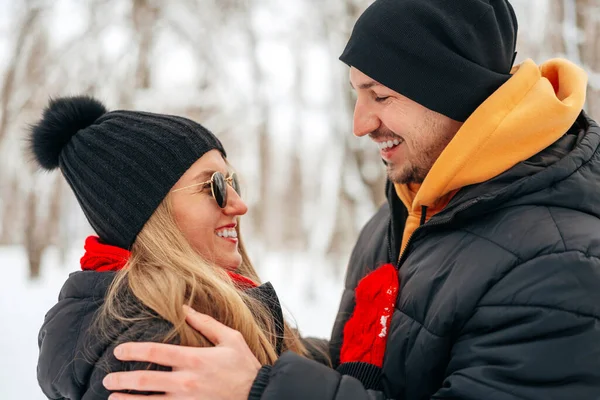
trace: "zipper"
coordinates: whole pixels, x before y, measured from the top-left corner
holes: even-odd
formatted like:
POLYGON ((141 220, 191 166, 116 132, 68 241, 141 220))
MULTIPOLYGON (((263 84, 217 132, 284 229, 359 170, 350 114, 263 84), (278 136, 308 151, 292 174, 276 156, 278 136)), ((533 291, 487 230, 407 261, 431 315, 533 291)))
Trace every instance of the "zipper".
POLYGON ((421 206, 421 216, 419 226, 425 225, 426 221, 427 206, 421 206))
MULTIPOLYGON (((424 222, 426 218, 426 206, 422 206, 422 213, 421 218, 420 225, 411 235, 408 240, 406 245, 401 253, 396 265, 396 269, 399 270, 401 266, 407 257, 409 247, 414 236, 421 230, 432 227, 446 224, 453 219, 454 214, 461 212, 469 208, 479 202, 481 198, 477 198, 465 203, 458 207, 453 211, 452 215, 442 219, 434 221, 430 221, 429 223, 424 222)), ((388 248, 391 246, 388 240, 388 248)))
POLYGON ((410 244, 412 239, 414 236, 421 228, 425 223, 426 219, 426 215, 427 207, 425 206, 420 207, 422 211, 421 215, 420 224, 412 233, 408 239, 406 245, 400 254, 396 265, 396 269, 399 270, 403 260, 405 253, 407 253, 407 250, 410 244))

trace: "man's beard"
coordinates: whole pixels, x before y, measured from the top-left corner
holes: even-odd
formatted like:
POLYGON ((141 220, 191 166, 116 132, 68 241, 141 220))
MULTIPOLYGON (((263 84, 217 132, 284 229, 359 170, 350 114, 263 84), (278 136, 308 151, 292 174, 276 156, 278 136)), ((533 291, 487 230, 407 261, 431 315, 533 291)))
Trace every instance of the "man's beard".
POLYGON ((401 135, 397 134, 383 125, 378 129, 368 135, 375 140, 386 140, 398 138, 404 142, 400 145, 405 147, 407 159, 402 164, 398 165, 383 160, 386 167, 387 176, 389 180, 397 184, 408 184, 412 183, 419 184, 423 183, 429 171, 451 138, 451 136, 444 142, 423 143, 416 148, 412 147, 413 153, 409 154, 408 144, 401 135))
MULTIPOLYGON (((412 132, 406 132, 406 137, 416 139, 411 142, 412 146, 405 140, 400 146, 405 146, 405 158, 402 163, 395 165, 391 162, 383 162, 386 166, 388 179, 397 184, 421 184, 426 178, 436 161, 453 138, 459 127, 455 130, 450 130, 434 120, 433 118, 425 118, 422 124, 412 132)), ((369 135, 375 139, 383 139, 391 137, 398 137, 404 140, 404 137, 393 132, 384 125, 369 135)))
POLYGON ((386 172, 389 180, 396 184, 407 184, 414 183, 419 184, 423 182, 427 174, 427 171, 423 171, 422 169, 412 165, 405 167, 402 166, 396 167, 390 163, 383 161, 386 166, 386 172))
MULTIPOLYGON (((383 159, 382 160, 386 168, 386 172, 389 180, 397 184, 412 183, 420 183, 425 177, 420 178, 420 170, 412 166, 406 170, 402 166, 400 170, 392 164, 383 159)), ((383 125, 369 134, 370 138, 375 141, 400 139, 404 142, 402 137, 383 125)))

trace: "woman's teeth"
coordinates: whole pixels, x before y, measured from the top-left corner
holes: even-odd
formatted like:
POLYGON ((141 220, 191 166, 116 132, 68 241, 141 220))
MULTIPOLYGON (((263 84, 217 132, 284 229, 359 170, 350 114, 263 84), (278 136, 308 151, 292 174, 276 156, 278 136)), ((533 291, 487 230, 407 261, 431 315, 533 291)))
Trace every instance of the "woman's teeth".
POLYGON ((382 142, 377 143, 379 148, 382 150, 384 150, 398 145, 403 142, 402 141, 401 139, 393 139, 395 140, 390 140, 382 142))
POLYGON ((237 231, 234 229, 227 229, 216 232, 217 236, 225 238, 237 238, 237 231))

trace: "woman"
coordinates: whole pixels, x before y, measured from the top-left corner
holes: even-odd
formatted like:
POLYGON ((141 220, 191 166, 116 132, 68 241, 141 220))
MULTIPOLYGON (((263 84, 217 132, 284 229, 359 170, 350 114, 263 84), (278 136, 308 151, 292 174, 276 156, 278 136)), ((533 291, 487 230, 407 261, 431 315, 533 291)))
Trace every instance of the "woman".
POLYGON ((284 322, 277 296, 269 284, 257 286, 258 278, 247 256, 239 235, 239 217, 248 211, 239 194, 239 185, 226 160, 226 153, 218 139, 201 125, 181 117, 129 111, 108 111, 101 103, 90 97, 70 97, 51 101, 38 124, 32 128, 30 146, 35 159, 42 168, 49 170, 59 167, 98 237, 88 238, 81 271, 71 275, 61 290, 59 301, 47 314, 39 335, 38 381, 44 393, 51 399, 106 399, 109 393, 102 384, 103 376, 112 371, 164 367, 117 361, 113 354, 115 345, 129 341, 159 341, 191 346, 212 346, 209 341, 185 323, 184 304, 211 316, 241 333, 257 359, 263 364, 272 364, 284 349, 306 355, 306 349, 295 332, 284 322))

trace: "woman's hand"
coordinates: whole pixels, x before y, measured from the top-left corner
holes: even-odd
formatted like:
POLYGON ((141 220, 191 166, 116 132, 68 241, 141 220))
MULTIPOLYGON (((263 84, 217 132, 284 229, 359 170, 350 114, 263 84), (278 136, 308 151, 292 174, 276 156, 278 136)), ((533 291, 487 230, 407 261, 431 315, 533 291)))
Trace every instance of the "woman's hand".
MULTIPOLYGON (((172 371, 168 372, 158 371, 141 371, 115 372, 106 376, 103 382, 107 390, 128 390, 165 392, 163 396, 156 396, 157 399, 182 400, 200 399, 223 400, 247 400, 253 382, 261 366, 259 362, 252 353, 240 333, 222 324, 209 316, 199 313, 188 307, 185 307, 188 323, 213 343, 216 347, 198 348, 156 343, 125 343, 116 347, 114 353, 119 360, 128 361, 148 362, 171 367, 172 371)), ((114 393, 108 399, 113 400, 127 400, 144 399, 148 396, 114 393)))

